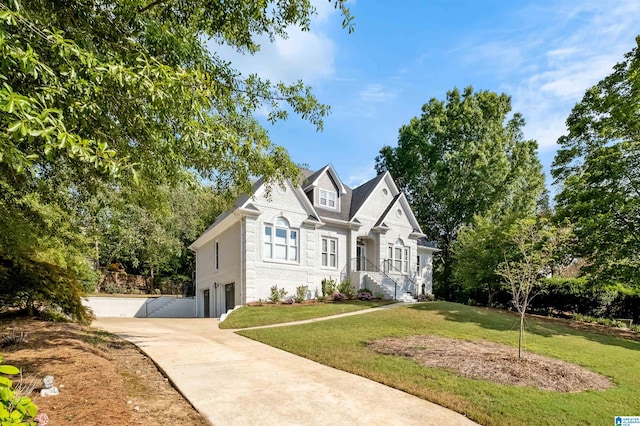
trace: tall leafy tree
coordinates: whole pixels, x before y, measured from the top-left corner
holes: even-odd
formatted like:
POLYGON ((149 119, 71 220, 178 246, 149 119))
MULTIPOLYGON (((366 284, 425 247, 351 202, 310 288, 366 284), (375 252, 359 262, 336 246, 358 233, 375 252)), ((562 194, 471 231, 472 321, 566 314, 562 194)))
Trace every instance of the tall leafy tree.
POLYGON ((453 299, 459 296, 460 289, 452 283, 452 246, 461 227, 472 223, 474 215, 485 215, 491 208, 498 212, 502 209, 532 212, 544 187, 544 179, 536 153, 537 145, 535 141, 523 139, 524 118, 517 112, 510 117, 511 103, 509 96, 488 91, 474 92, 471 86, 460 92, 457 88, 449 91, 444 101, 433 98, 422 107, 422 115, 413 119, 400 129, 397 147, 384 146, 376 160, 377 171, 389 170, 407 195, 428 238, 437 241, 441 250, 434 288, 442 296, 453 299))
POLYGON ((560 146, 552 167, 552 174, 560 185, 560 191, 556 197, 557 216, 567 218, 574 223, 577 237, 576 252, 587 260, 590 265, 585 269, 594 277, 640 285, 640 173, 640 35, 635 48, 625 55, 624 60, 616 65, 612 73, 587 91, 581 101, 576 104, 567 120, 568 134, 561 137, 558 142, 560 146))
POLYGON ((193 268, 193 257, 187 249, 188 244, 197 238, 224 208, 224 203, 211 187, 200 185, 193 176, 190 183, 188 180, 173 187, 165 186, 154 189, 154 198, 150 200, 140 188, 122 188, 104 187, 87 203, 83 207, 84 217, 95 245, 94 254, 95 263, 105 267, 115 263, 122 264, 128 273, 134 273, 153 277, 181 274, 189 275, 193 268))
MULTIPOLYGON (((253 39, 258 35, 285 36, 289 25, 307 30, 314 11, 308 0, 247 2, 242 0, 189 2, 172 0, 93 0, 78 2, 8 0, 0 4, 0 73, 2 80, 0 91, 0 163, 15 172, 57 167, 62 163, 74 165, 81 178, 87 169, 126 175, 149 182, 176 177, 184 167, 194 169, 223 188, 233 185, 247 191, 252 175, 267 176, 295 173, 295 168, 283 149, 272 144, 252 115, 259 107, 269 109, 271 121, 287 117, 287 107, 320 128, 329 108, 319 102, 301 81, 292 85, 271 82, 256 75, 242 76, 231 65, 206 48, 205 40, 210 39, 248 53, 260 49, 253 39)), ((335 0, 335 5, 343 10, 346 20, 350 18, 342 0, 335 0)))
MULTIPOLYGON (((95 0, 79 1, 11 0, 0 2, 0 182, 3 190, 0 196, 0 285, 19 285, 23 271, 29 266, 37 286, 39 270, 43 277, 54 277, 52 270, 67 274, 74 289, 67 294, 76 303, 67 313, 80 306, 78 278, 83 267, 77 255, 90 253, 86 236, 89 230, 77 206, 97 193, 102 184, 120 188, 139 184, 151 199, 164 185, 176 185, 188 170, 213 183, 225 200, 232 199, 236 193, 249 191, 253 176, 262 175, 269 180, 296 175, 297 169, 284 149, 272 143, 253 115, 256 110, 267 110, 271 121, 285 119, 291 110, 320 129, 330 108, 320 103, 301 80, 293 84, 273 83, 256 75, 243 76, 204 44, 207 40, 233 47, 248 55, 258 50, 256 36, 285 37, 290 26, 307 30, 315 11, 308 0, 267 1, 95 0), (61 228, 50 216, 67 218, 61 228)), ((345 26, 351 27, 351 18, 343 0, 330 1, 343 12, 345 26)))

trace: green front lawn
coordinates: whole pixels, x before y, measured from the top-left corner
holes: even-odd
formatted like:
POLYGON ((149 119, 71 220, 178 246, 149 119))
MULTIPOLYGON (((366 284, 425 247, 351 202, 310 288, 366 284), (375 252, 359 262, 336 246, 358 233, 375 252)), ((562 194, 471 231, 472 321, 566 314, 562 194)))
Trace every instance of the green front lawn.
MULTIPOLYGON (((598 425, 613 424, 615 415, 640 415, 640 342, 573 329, 550 321, 529 319, 525 343, 528 351, 569 361, 611 378, 617 384, 608 390, 573 393, 561 393, 525 387, 506 386, 460 377, 453 373, 438 369, 424 367, 402 357, 377 354, 365 347, 365 342, 385 337, 423 334, 444 336, 458 339, 485 340, 517 346, 518 330, 517 317, 491 310, 444 302, 433 302, 313 323, 277 328, 238 331, 240 334, 333 367, 361 375, 455 410, 482 424, 565 425, 589 424, 598 425)), ((363 401, 363 407, 374 401, 363 401)))
POLYGON ((355 300, 349 300, 351 301, 308 304, 267 304, 259 306, 243 306, 233 311, 224 321, 219 324, 219 328, 228 329, 243 328, 275 324, 323 317, 377 307, 389 304, 395 302, 382 300, 363 301, 355 300))

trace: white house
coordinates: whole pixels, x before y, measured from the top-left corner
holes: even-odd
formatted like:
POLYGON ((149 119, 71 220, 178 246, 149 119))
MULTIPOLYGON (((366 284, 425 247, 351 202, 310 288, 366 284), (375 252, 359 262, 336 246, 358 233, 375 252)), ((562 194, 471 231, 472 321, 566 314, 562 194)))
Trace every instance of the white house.
POLYGON ((398 188, 388 171, 354 189, 344 185, 330 164, 317 171, 302 170, 300 182, 275 185, 269 193, 262 179, 254 184, 252 196, 239 197, 233 211, 221 215, 190 247, 196 254, 196 299, 198 316, 217 317, 237 305, 268 299, 272 285, 284 288, 290 296, 296 294, 296 287, 307 286, 309 299, 321 290, 321 282, 325 277, 340 281, 349 276, 354 289, 367 288, 388 298, 403 300, 414 295, 432 293, 432 255, 437 249, 427 246, 424 236, 404 194, 398 188))

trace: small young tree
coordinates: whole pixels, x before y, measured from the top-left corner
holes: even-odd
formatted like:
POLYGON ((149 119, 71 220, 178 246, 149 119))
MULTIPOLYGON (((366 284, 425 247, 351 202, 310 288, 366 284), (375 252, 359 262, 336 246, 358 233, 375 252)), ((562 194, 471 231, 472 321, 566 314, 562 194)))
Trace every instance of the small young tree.
POLYGON ((526 311, 531 301, 539 292, 540 287, 537 285, 540 279, 552 275, 554 256, 557 250, 567 239, 570 233, 569 228, 552 226, 546 218, 528 218, 517 221, 509 230, 508 237, 514 247, 516 258, 512 260, 507 259, 505 254, 505 261, 498 265, 496 273, 504 279, 511 289, 513 303, 520 317, 518 356, 521 357, 524 328, 524 322, 526 311))

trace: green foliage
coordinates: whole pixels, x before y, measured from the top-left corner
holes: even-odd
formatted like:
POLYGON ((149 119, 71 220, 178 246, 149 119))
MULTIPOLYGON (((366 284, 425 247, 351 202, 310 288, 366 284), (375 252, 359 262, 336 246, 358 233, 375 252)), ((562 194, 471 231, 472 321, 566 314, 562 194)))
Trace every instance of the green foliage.
POLYGON ((638 331, 638 327, 634 326, 631 322, 630 324, 624 321, 606 318, 587 316, 579 314, 575 314, 572 316, 574 320, 582 322, 599 324, 610 327, 623 328, 627 328, 633 331, 638 331))
POLYGON ((579 314, 592 317, 613 319, 618 318, 628 318, 640 324, 640 289, 632 289, 625 285, 617 283, 594 282, 586 277, 579 278, 551 278, 542 280, 542 285, 540 295, 532 301, 531 308, 534 312, 547 313, 579 314))
POLYGON ((10 365, 2 364, 3 358, 0 354, 0 423, 4 425, 36 426, 37 423, 33 419, 37 414, 37 407, 29 397, 16 395, 12 380, 6 376, 21 374, 19 369, 10 365))
POLYGON ((510 259, 514 255, 505 253, 510 247, 508 240, 507 232, 514 220, 513 216, 506 216, 494 218, 488 216, 477 216, 473 218, 473 223, 462 227, 455 242, 452 246, 452 252, 454 257, 453 274, 454 281, 461 284, 461 295, 463 300, 470 299, 477 303, 492 306, 500 305, 501 300, 500 296, 501 290, 505 289, 505 284, 501 277, 495 272, 499 264, 505 260, 505 255, 510 259))
POLYGON ((325 297, 330 297, 336 292, 337 288, 337 284, 335 280, 330 278, 329 279, 325 278, 326 279, 323 279, 321 283, 322 291, 322 296, 325 297))
POLYGON ((589 264, 584 270, 597 280, 612 280, 640 286, 640 276, 637 272, 640 267, 640 131, 640 36, 639 35, 636 39, 637 46, 625 56, 624 60, 615 66, 612 73, 587 91, 581 101, 576 104, 567 120, 568 134, 557 140, 560 146, 552 167, 552 174, 561 185, 556 201, 557 214, 559 218, 567 218, 576 225, 577 243, 574 249, 576 255, 585 258, 589 264))
MULTIPOLYGON (((291 174, 295 170, 284 149, 271 145, 266 133, 251 116, 253 112, 263 107, 269 110, 271 121, 287 118, 287 107, 320 128, 329 108, 319 103, 302 81, 289 85, 268 82, 253 74, 244 78, 229 64, 205 48, 206 38, 232 46, 242 52, 254 52, 260 48, 253 40, 259 35, 286 36, 287 26, 299 26, 308 29, 314 10, 306 0, 296 0, 285 3, 202 2, 197 6, 187 2, 175 3, 113 0, 101 3, 59 3, 10 0, 0 10, 0 73, 3 77, 0 99, 3 155, 0 160, 18 173, 68 161, 74 167, 94 167, 100 172, 123 173, 134 179, 163 181, 185 167, 192 167, 223 186, 239 185, 246 190, 251 175, 291 174)), ((342 1, 338 0, 334 4, 342 10, 348 25, 350 16, 342 1)))
POLYGON ((280 289, 279 289, 277 285, 270 287, 270 295, 268 299, 273 303, 277 303, 284 299, 284 298, 287 294, 287 292, 284 288, 280 289))
POLYGON ((84 254, 89 242, 81 232, 76 214, 70 206, 75 202, 69 191, 61 188, 55 179, 35 180, 26 175, 10 178, 2 173, 7 170, 0 165, 0 307, 26 309, 28 313, 35 314, 37 309, 60 309, 65 314, 80 321, 88 321, 90 316, 80 302, 80 296, 97 280, 97 276, 87 261, 84 254))
POLYGON ((336 288, 339 293, 343 294, 346 298, 347 299, 353 299, 354 297, 354 290, 349 277, 346 278, 346 279, 338 284, 336 288))
MULTIPOLYGON (((34 315, 37 311, 45 316, 47 311, 57 312, 70 319, 85 324, 90 323, 93 317, 81 303, 81 298, 84 294, 82 286, 73 274, 54 263, 24 254, 21 258, 15 259, 0 256, 0 268, 4 269, 0 283, 0 300, 5 307, 15 307, 26 310, 29 315, 34 315)), ((51 318, 50 314, 47 318, 51 318)))
POLYGON ((397 147, 384 146, 375 161, 378 172, 389 170, 401 189, 405 192, 428 239, 436 241, 441 251, 435 258, 437 265, 434 276, 434 290, 449 300, 461 297, 459 288, 452 284, 452 246, 462 226, 472 224, 474 215, 484 215, 491 210, 497 212, 508 210, 520 212, 520 216, 534 212, 544 187, 544 176, 536 154, 537 144, 534 140, 523 140, 522 129, 525 119, 518 113, 511 115, 511 101, 509 96, 487 91, 474 92, 469 86, 462 93, 457 89, 448 92, 445 101, 432 99, 422 107, 422 115, 413 119, 400 129, 397 147))
POLYGON ((304 285, 305 286, 300 286, 296 287, 296 294, 294 298, 295 302, 297 303, 301 303, 306 300, 308 290, 308 286, 304 285))
MULTIPOLYGON (((130 0, 63 2, 9 0, 0 4, 0 295, 3 305, 58 309, 75 320, 89 320, 79 301, 83 290, 92 290, 97 280, 86 259, 93 259, 95 270, 103 260, 120 260, 153 276, 160 274, 191 275, 192 257, 183 244, 201 227, 194 215, 203 214, 206 195, 194 197, 187 187, 199 192, 203 180, 215 188, 216 206, 223 210, 238 193, 248 193, 254 176, 264 176, 268 183, 297 176, 298 170, 284 149, 272 143, 253 115, 257 110, 267 109, 270 121, 285 119, 291 111, 321 129, 329 107, 320 103, 301 80, 289 85, 265 80, 256 75, 242 76, 230 64, 206 48, 206 40, 231 46, 243 53, 257 52, 256 36, 285 37, 289 27, 308 29, 315 10, 307 0, 280 2, 174 2, 130 0), (25 274, 24 290, 17 285, 25 274)), ((334 6, 342 11, 345 27, 353 28, 352 18, 342 0, 333 0, 334 6)))
POLYGON ((174 281, 185 281, 183 277, 191 277, 194 267, 194 256, 187 248, 226 207, 225 201, 214 192, 213 188, 200 185, 193 173, 183 173, 182 181, 172 186, 164 185, 155 187, 151 195, 145 188, 102 186, 86 205, 86 226, 95 242, 94 257, 96 263, 105 266, 118 262, 130 273, 150 276, 154 278, 169 277, 174 281))
POLYGON ((513 305, 522 316, 525 312, 531 299, 536 295, 537 285, 543 277, 552 275, 555 255, 558 248, 568 240, 571 232, 570 228, 561 228, 553 226, 545 217, 519 219, 508 229, 507 238, 511 245, 512 255, 508 256, 504 253, 505 260, 498 265, 495 272, 510 286, 513 305))

